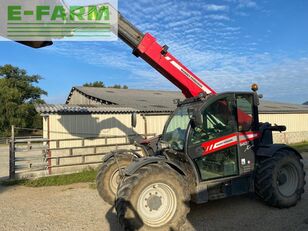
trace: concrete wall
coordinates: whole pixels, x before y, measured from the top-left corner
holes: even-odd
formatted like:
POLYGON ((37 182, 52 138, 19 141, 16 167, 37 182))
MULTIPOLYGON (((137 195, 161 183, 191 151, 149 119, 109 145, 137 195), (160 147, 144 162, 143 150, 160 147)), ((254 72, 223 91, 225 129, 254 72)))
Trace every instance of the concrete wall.
POLYGON ((285 132, 281 133, 277 132, 274 133, 273 136, 275 143, 281 143, 290 144, 303 142, 308 141, 308 131, 301 131, 297 132, 285 132))

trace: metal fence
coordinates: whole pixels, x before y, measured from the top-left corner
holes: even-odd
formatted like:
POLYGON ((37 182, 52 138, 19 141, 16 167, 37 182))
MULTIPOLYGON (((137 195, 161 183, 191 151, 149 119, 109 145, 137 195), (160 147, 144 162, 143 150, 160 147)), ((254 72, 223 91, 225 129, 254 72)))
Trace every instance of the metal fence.
MULTIPOLYGON (((0 137, 0 144, 4 144, 9 145, 11 137, 0 137)), ((38 138, 42 138, 42 136, 18 136, 14 138, 19 139, 29 139, 38 138)))
MULTIPOLYGON (((93 137, 82 138, 60 139, 28 138, 25 139, 15 138, 13 134, 9 141, 10 145, 10 154, 9 163, 10 161, 9 176, 11 179, 29 176, 38 176, 54 174, 54 170, 60 168, 64 168, 78 166, 82 167, 100 164, 103 156, 110 152, 106 151, 102 151, 102 149, 116 150, 117 149, 132 146, 128 139, 135 135, 115 136, 93 137), (114 139, 123 139, 123 142, 117 143, 110 142, 114 139), (98 142, 101 144, 91 145, 86 144, 94 141, 98 142), (74 146, 67 146, 68 142, 72 142, 74 146), (66 146, 61 144, 66 144, 66 146)), ((152 137, 157 134, 147 134, 148 137, 152 137)), ((133 147, 138 151, 139 151, 137 147, 133 147)))

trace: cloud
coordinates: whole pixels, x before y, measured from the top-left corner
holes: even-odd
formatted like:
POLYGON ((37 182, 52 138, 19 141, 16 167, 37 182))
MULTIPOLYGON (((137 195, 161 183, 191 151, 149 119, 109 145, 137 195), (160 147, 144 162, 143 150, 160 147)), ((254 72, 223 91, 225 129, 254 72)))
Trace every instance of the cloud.
POLYGON ((226 21, 230 20, 229 16, 224 15, 210 14, 212 15, 207 15, 206 18, 216 20, 228 20, 226 21))
POLYGON ((227 11, 229 10, 229 6, 223 5, 210 4, 206 4, 205 6, 204 4, 204 9, 206 9, 208 11, 227 11))
POLYGON ((237 7, 240 8, 257 8, 257 3, 255 1, 249 0, 238 0, 238 4, 237 7))
MULTIPOLYGON (((245 10, 258 7, 255 1, 247 0, 234 0, 225 8, 220 5, 209 4, 205 6, 207 12, 195 6, 204 4, 204 0, 186 1, 174 1, 158 0, 154 2, 140 1, 121 1, 120 9, 125 16, 142 31, 148 31, 154 35, 162 45, 166 44, 170 47, 169 51, 190 69, 203 79, 209 85, 218 91, 249 90, 249 86, 254 82, 259 83, 261 91, 268 99, 282 101, 305 102, 306 87, 308 83, 308 60, 304 58, 291 59, 279 54, 261 52, 257 49, 259 41, 244 32, 240 26, 235 26, 231 11, 238 7, 237 11, 246 12, 245 10)), ((117 42, 86 43, 74 43, 58 42, 52 47, 46 49, 47 51, 71 57, 102 68, 109 68, 115 71, 125 71, 127 75, 125 80, 131 88, 175 90, 174 86, 156 71, 141 60, 131 55, 131 49, 118 40, 117 42)))
MULTIPOLYGON (((286 100, 296 102, 303 102, 307 100, 303 94, 306 90, 307 85, 308 67, 308 58, 304 58, 292 59, 281 56, 277 56, 267 53, 257 53, 249 55, 240 55, 234 52, 222 52, 197 49, 189 44, 185 46, 174 41, 170 46, 173 54, 177 57, 190 69, 206 82, 210 86, 220 92, 225 91, 248 90, 252 83, 257 82, 260 86, 260 92, 265 94, 265 98, 278 101, 282 101, 286 100)), ((123 49, 123 45, 114 43, 108 48, 103 48, 104 44, 99 43, 95 44, 84 43, 77 46, 69 43, 57 43, 55 48, 50 48, 49 52, 54 52, 80 59, 92 65, 112 68, 116 70, 124 70, 127 74, 126 80, 130 88, 173 90, 177 89, 172 84, 151 67, 147 65, 143 61, 132 56, 129 51, 123 49)))

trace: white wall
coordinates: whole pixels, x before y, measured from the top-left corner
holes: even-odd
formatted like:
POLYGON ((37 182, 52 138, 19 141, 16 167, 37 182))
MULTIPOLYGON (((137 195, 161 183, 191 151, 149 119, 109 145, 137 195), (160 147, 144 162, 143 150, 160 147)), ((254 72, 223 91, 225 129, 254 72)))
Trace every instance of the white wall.
MULTIPOLYGON (((145 120, 139 113, 137 116, 137 127, 133 129, 131 126, 131 114, 93 114, 91 115, 49 115, 49 133, 50 139, 62 139, 103 136, 118 136, 132 134, 135 132, 139 134, 145 134, 145 120)), ((287 133, 292 133, 292 136, 297 133, 302 132, 301 134, 308 132, 308 114, 260 114, 260 122, 269 122, 273 124, 283 125, 287 126, 287 133)), ((147 129, 147 133, 154 133, 158 135, 162 133, 165 123, 170 115, 146 115, 147 129)), ((48 120, 44 119, 43 121, 44 131, 48 131, 48 120)), ((88 145, 98 144, 100 141, 88 141, 88 145)), ((67 146, 74 145, 74 142, 70 142, 62 145, 67 146)), ((48 138, 47 132, 44 132, 44 137, 48 138)), ((115 140, 113 142, 120 142, 123 140, 115 140)))
POLYGON ((263 122, 269 122, 273 124, 283 125, 287 126, 287 132, 293 132, 308 131, 308 113, 306 114, 260 114, 260 121, 263 122))

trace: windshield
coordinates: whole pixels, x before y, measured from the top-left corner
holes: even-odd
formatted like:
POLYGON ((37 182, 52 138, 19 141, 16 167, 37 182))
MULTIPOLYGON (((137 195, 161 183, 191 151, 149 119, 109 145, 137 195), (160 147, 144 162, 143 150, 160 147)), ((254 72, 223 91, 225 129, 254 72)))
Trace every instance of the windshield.
POLYGON ((172 118, 170 119, 168 124, 167 124, 162 137, 162 140, 166 142, 170 145, 170 147, 176 150, 180 151, 184 149, 186 131, 190 120, 188 112, 188 107, 186 106, 182 106, 177 109, 172 116, 172 118))

